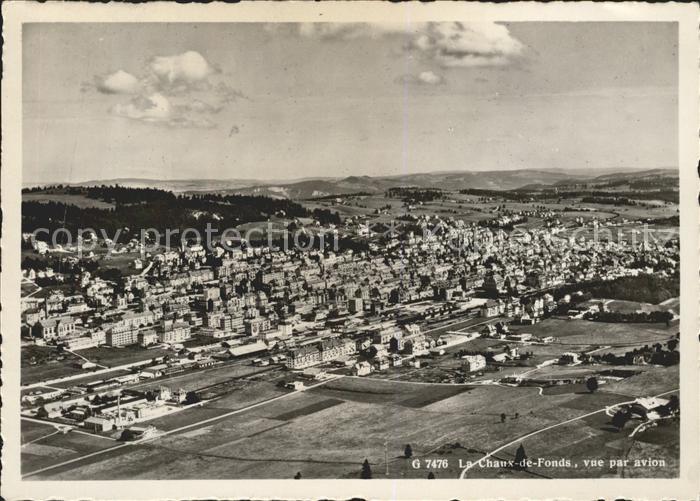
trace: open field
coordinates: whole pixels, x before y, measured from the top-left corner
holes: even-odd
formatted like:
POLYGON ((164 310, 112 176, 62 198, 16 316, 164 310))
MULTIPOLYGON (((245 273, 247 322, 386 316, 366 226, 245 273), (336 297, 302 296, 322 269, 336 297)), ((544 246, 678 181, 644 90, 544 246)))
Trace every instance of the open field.
MULTIPOLYGON (((21 384, 25 385, 75 375, 83 374, 89 379, 92 372, 75 366, 76 363, 83 363, 84 359, 66 351, 59 353, 55 347, 27 346, 22 348, 23 364, 21 374, 21 384), (29 365, 29 359, 33 356, 37 357, 37 365, 29 365), (56 360, 55 356, 64 356, 64 360, 56 360), (45 360, 49 354, 53 355, 54 359, 45 360)), ((140 361, 149 360, 172 352, 158 348, 146 349, 135 346, 120 348, 113 348, 105 346, 81 350, 76 353, 95 363, 109 367, 113 367, 140 361)), ((57 384, 71 386, 77 384, 75 380, 57 384)), ((100 375, 96 377, 101 379, 106 376, 100 375)), ((110 373, 110 377, 118 374, 110 373)))
POLYGON ((515 332, 526 332, 538 337, 551 336, 558 338, 554 343, 568 345, 630 345, 628 346, 651 344, 664 341, 674 336, 678 331, 678 325, 668 327, 664 324, 608 323, 574 319, 550 318, 542 322, 531 326, 513 326, 511 330, 515 332))
MULTIPOLYGON (((29 472, 88 454, 97 451, 114 447, 117 443, 110 439, 70 431, 64 434, 59 432, 30 443, 25 442, 22 446, 22 468, 24 472, 29 472)), ((24 420, 22 426, 23 430, 25 426, 24 420)))
MULTIPOLYGON (((70 376, 82 373, 89 374, 85 371, 72 365, 83 360, 69 353, 65 353, 65 360, 47 359, 39 362, 35 365, 23 364, 21 372, 21 384, 26 385, 48 380, 70 376)), ((39 348, 43 351, 56 353, 54 348, 29 346, 31 347, 22 347, 22 353, 28 348, 32 349, 39 348)))
POLYGON ((60 192, 25 193, 22 194, 22 201, 30 201, 47 202, 52 201, 70 205, 74 205, 81 208, 89 208, 110 209, 114 209, 114 204, 108 203, 102 200, 89 198, 86 196, 78 194, 69 194, 60 192))
POLYGON ((56 431, 56 428, 50 424, 37 422, 35 421, 21 420, 21 442, 24 444, 37 440, 56 431))
POLYGON ((113 367, 135 362, 147 360, 163 356, 168 354, 172 355, 172 351, 156 347, 147 349, 134 345, 122 347, 110 347, 105 345, 100 347, 81 350, 76 353, 92 361, 108 367, 113 367))
MULTIPOLYGON (((540 475, 562 478, 590 476, 595 473, 581 466, 582 458, 621 458, 631 447, 640 451, 653 446, 651 438, 642 445, 611 428, 604 407, 633 399, 638 390, 632 387, 608 388, 592 394, 575 391, 540 395, 537 388, 520 387, 431 385, 345 377, 306 392, 294 392, 286 398, 143 444, 136 444, 41 474, 39 478, 63 479, 176 478, 290 478, 299 470, 305 478, 358 478, 361 463, 366 457, 371 462, 375 478, 384 477, 384 440, 388 443, 390 478, 425 477, 430 470, 440 478, 457 478, 461 470, 458 462, 478 459, 489 450, 538 430, 569 420, 573 421, 524 442, 529 457, 569 458, 579 464, 565 468, 538 468, 529 473, 504 468, 472 469, 468 478, 502 476, 530 477, 540 475), (414 468, 402 456, 404 444, 411 444, 416 459, 447 458, 449 463, 444 469, 414 468), (326 432, 328 423, 334 423, 333 433, 326 432), (499 417, 502 412, 506 414, 505 424, 499 417), (600 410, 588 417, 576 418, 600 410)), ((209 404, 149 422, 161 429, 172 429, 229 412, 284 393, 268 383, 254 383, 209 404)), ((672 390, 677 382, 665 372, 646 377, 661 391, 672 390)), ((651 476, 667 477, 677 474, 675 463, 646 473, 651 476)), ((495 455, 509 460, 513 457, 515 446, 495 455)), ((603 473, 619 476, 621 472, 614 469, 603 473)))

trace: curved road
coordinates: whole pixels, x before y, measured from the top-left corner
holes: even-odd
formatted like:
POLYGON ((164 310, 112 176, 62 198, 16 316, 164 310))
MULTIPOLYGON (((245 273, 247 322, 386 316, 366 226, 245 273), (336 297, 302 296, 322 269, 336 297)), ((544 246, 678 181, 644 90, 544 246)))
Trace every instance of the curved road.
MULTIPOLYGON (((568 423, 573 422, 598 413, 607 411, 611 407, 633 403, 634 400, 630 401, 620 402, 586 414, 554 424, 522 436, 503 445, 493 450, 485 455, 479 460, 465 467, 460 474, 459 479, 464 479, 468 471, 495 454, 513 445, 533 436, 568 423)), ((678 389, 673 389, 654 396, 659 397, 670 393, 674 393, 678 391, 678 389)))

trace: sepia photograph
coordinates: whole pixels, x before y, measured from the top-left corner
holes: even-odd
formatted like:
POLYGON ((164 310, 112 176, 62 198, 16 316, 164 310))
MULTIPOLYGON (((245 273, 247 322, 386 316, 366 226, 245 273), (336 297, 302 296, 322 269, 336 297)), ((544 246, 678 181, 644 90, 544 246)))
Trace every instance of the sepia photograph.
POLYGON ((237 17, 234 5, 228 18, 173 17, 133 19, 29 20, 18 25, 16 80, 16 155, 22 160, 9 164, 3 147, 3 182, 14 175, 12 191, 3 183, 3 272, 17 269, 11 292, 3 279, 3 341, 13 349, 16 386, 3 384, 3 401, 14 400, 19 483, 81 492, 80 483, 154 481, 150 498, 158 498, 157 481, 190 481, 198 497, 212 495, 195 481, 288 480, 294 489, 313 481, 421 481, 424 499, 441 480, 492 480, 492 486, 520 481, 669 481, 697 487, 697 451, 697 197, 697 25, 683 43, 679 12, 631 19, 524 18, 493 9, 490 16, 447 15, 438 1, 431 10, 383 5, 389 15, 345 18, 309 4, 307 18, 237 17), (680 55, 685 49, 693 66, 683 68, 680 55), (683 101, 686 74, 692 101, 683 101))

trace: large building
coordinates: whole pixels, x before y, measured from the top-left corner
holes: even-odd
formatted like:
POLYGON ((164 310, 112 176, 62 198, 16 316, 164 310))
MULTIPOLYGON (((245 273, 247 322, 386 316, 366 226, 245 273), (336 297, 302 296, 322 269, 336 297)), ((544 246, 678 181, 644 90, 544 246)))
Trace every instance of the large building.
POLYGON ((126 346, 136 344, 138 341, 138 330, 124 327, 115 326, 106 333, 106 343, 110 346, 116 347, 119 346, 126 346))
POLYGON ((70 317, 54 317, 41 320, 35 325, 35 331, 38 337, 41 337, 46 340, 51 339, 62 338, 70 335, 75 332, 75 321, 70 317))
POLYGON ((334 338, 320 341, 297 348, 292 350, 287 360, 287 367, 291 369, 299 369, 331 361, 354 352, 354 342, 334 338))

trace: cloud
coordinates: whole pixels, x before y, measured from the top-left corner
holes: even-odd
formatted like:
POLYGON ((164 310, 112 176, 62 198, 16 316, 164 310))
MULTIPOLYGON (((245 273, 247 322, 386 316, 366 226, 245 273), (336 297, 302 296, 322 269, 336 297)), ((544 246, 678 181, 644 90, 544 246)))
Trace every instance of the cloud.
POLYGON ((210 113, 214 108, 210 105, 201 101, 196 101, 183 105, 174 104, 165 96, 159 93, 155 93, 148 96, 137 96, 127 103, 114 105, 110 111, 115 115, 133 120, 164 125, 175 128, 215 128, 216 124, 207 117, 191 115, 188 111, 194 111, 201 114, 210 113))
POLYGON ((295 33, 302 37, 323 40, 349 40, 365 37, 375 38, 393 36, 400 36, 406 39, 404 48, 438 64, 444 68, 457 67, 502 66, 508 65, 523 52, 524 45, 512 36, 506 26, 492 22, 468 23, 454 22, 404 23, 386 24, 382 23, 300 23, 295 25, 283 24, 268 24, 265 29, 272 34, 287 33, 295 33))
MULTIPOLYGON (((409 35, 424 29, 428 23, 414 23, 409 25, 394 23, 300 23, 296 25, 298 34, 304 37, 329 40, 332 39, 340 39, 349 40, 364 37, 378 38, 388 35, 409 35)), ((271 31, 275 31, 274 27, 271 31)))
POLYGON ((215 114, 220 112, 223 108, 223 104, 213 104, 197 99, 195 99, 183 105, 183 109, 187 111, 192 111, 198 113, 202 113, 215 114))
POLYGON ((139 91, 140 87, 140 81, 133 75, 121 69, 113 73, 101 77, 95 76, 95 86, 99 92, 109 94, 133 94, 139 91))
POLYGON ((430 23, 424 31, 412 39, 407 46, 408 50, 413 51, 445 67, 505 66, 523 53, 524 45, 512 36, 507 27, 496 23, 468 23, 450 22, 448 23, 430 23))
POLYGON ((170 56, 156 56, 150 62, 149 67, 153 74, 162 82, 170 85, 181 84, 187 85, 203 81, 215 71, 206 59, 199 53, 195 51, 188 51, 181 54, 170 56))
POLYGON ((168 56, 155 56, 150 59, 142 75, 135 76, 121 69, 104 76, 96 76, 94 85, 83 84, 83 92, 94 88, 104 94, 117 94, 134 96, 129 101, 111 106, 110 111, 113 115, 143 122, 180 128, 213 128, 218 125, 211 118, 238 99, 247 97, 225 81, 222 72, 209 63, 203 55, 195 51, 187 51, 180 54, 168 56))
POLYGON ((437 74, 432 71, 424 71, 419 73, 418 77, 419 81, 424 82, 422 83, 433 85, 440 84, 444 82, 443 76, 437 74))
POLYGON ((440 85, 445 83, 444 77, 432 71, 423 71, 416 75, 410 74, 401 75, 396 79, 396 83, 401 84, 422 85, 426 85, 430 86, 435 85, 440 85))
POLYGON ((116 104, 111 110, 113 114, 127 118, 138 120, 157 122, 163 122, 169 120, 172 116, 172 107, 169 100, 160 93, 155 93, 148 96, 138 96, 134 98, 126 104, 116 104))

